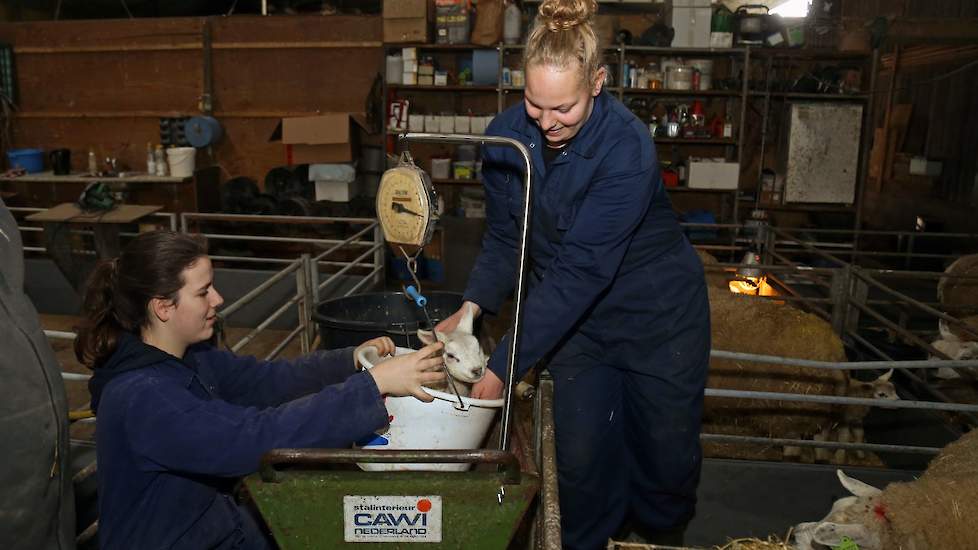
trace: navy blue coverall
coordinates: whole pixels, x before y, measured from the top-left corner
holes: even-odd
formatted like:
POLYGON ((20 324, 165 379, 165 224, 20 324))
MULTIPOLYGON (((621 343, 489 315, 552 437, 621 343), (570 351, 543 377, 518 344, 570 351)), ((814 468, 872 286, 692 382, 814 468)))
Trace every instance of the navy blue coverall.
MULTIPOLYGON (((535 193, 532 215, 532 278, 526 302, 516 376, 521 377, 538 361, 546 359, 555 381, 555 423, 563 544, 568 549, 601 549, 630 513, 648 530, 668 530, 683 526, 693 517, 701 463, 699 437, 710 344, 709 306, 702 265, 679 225, 661 181, 654 145, 646 126, 607 92, 597 95, 590 117, 563 152, 546 167, 541 153, 546 141, 521 102, 495 117, 487 134, 516 138, 531 150, 535 193)), ((523 161, 514 149, 489 146, 482 151, 488 226, 464 296, 489 312, 497 312, 515 285, 519 228, 523 206, 523 161)), ((505 381, 507 335, 490 358, 489 368, 505 381)))
POLYGON ((343 447, 387 424, 387 411, 373 378, 366 372, 356 373, 352 348, 317 352, 294 361, 267 362, 231 354, 203 344, 191 346, 182 360, 144 343, 132 334, 122 333, 116 352, 91 378, 92 407, 98 417, 97 444, 99 512, 99 542, 102 549, 167 549, 171 548, 248 549, 269 547, 253 517, 234 502, 230 492, 238 478, 257 471, 261 455, 273 448, 306 447, 343 447))

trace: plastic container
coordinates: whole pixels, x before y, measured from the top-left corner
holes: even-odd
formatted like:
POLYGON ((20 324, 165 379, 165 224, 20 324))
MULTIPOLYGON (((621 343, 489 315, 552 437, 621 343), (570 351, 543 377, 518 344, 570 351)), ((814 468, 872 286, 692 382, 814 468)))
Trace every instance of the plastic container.
POLYGON ((388 55, 386 58, 386 75, 388 84, 401 84, 404 71, 404 63, 401 55, 388 55))
POLYGON ((691 68, 684 66, 675 66, 669 68, 666 75, 666 88, 672 90, 690 90, 692 87, 692 75, 693 71, 691 68))
MULTIPOLYGON (((382 336, 390 336, 397 345, 408 347, 420 347, 416 334, 417 328, 428 328, 422 310, 400 292, 380 292, 360 294, 329 300, 319 304, 312 318, 317 322, 321 338, 321 349, 333 349, 358 345, 371 338, 382 336)), ((436 323, 456 312, 463 302, 461 293, 442 291, 423 291, 428 301, 427 309, 432 321, 436 323)), ((476 319, 474 329, 477 335, 481 319, 476 319)))
POLYGON ((514 2, 509 2, 504 12, 504 26, 503 31, 504 43, 509 45, 518 44, 521 36, 522 16, 521 10, 514 2))
MULTIPOLYGON (((462 397, 461 405, 455 394, 424 388, 435 399, 430 403, 425 403, 413 397, 386 397, 385 402, 390 420, 386 429, 370 438, 361 441, 357 445, 364 449, 386 450, 401 449, 478 449, 485 439, 497 412, 503 405, 504 399, 485 400, 462 397)), ((438 463, 434 464, 417 463, 395 464, 373 463, 358 463, 359 467, 366 471, 406 471, 410 470, 463 472, 471 468, 471 464, 438 463)), ((376 348, 368 347, 358 351, 357 359, 367 369, 386 360, 377 356, 376 348)), ((395 355, 407 354, 416 350, 398 347, 395 355)))
POLYGON ((28 173, 35 173, 42 172, 44 167, 44 152, 39 149, 28 148, 26 149, 12 149, 7 151, 8 162, 11 169, 20 168, 24 169, 28 173))
POLYGON ((449 179, 451 174, 451 166, 452 162, 450 158, 443 158, 431 157, 431 177, 437 179, 449 179))
POLYGON ((195 167, 195 159, 196 149, 192 147, 176 147, 166 149, 167 161, 171 177, 189 177, 193 175, 195 167))

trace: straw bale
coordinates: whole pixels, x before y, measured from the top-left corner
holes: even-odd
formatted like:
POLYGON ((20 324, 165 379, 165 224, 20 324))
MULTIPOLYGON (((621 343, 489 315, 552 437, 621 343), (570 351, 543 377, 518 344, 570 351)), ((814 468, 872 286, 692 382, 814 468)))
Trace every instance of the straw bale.
MULTIPOLYGON (((713 349, 836 362, 846 360, 842 343, 825 321, 788 305, 775 304, 765 300, 731 293, 720 289, 710 288, 713 349)), ((767 400, 708 398, 705 405, 704 422, 708 430, 720 433, 806 438, 831 427, 834 422, 835 405, 767 400)), ((721 359, 711 359, 708 386, 712 388, 841 396, 846 394, 847 378, 844 372, 836 370, 792 367, 721 359)))
MULTIPOLYGON (((938 282, 937 293, 939 301, 944 311, 959 318, 978 331, 978 315, 973 314, 978 307, 978 279, 954 279, 942 277, 938 282)), ((978 277, 978 254, 961 256, 946 269, 945 273, 952 275, 978 277)), ((960 339, 964 341, 972 341, 976 339, 952 325, 949 329, 960 339)))
POLYGON ((711 269, 706 266, 718 265, 719 261, 713 255, 708 252, 696 249, 697 254, 704 266, 706 282, 709 287, 714 287, 724 289, 728 288, 730 278, 726 272, 718 269, 711 269))

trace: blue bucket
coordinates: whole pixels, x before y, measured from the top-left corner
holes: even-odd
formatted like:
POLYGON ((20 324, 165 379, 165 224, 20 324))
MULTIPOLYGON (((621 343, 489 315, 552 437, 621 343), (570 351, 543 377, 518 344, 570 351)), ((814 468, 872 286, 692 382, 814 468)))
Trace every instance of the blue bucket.
POLYGON ((13 149, 7 151, 8 162, 11 169, 22 168, 29 173, 43 172, 43 151, 39 149, 13 149))

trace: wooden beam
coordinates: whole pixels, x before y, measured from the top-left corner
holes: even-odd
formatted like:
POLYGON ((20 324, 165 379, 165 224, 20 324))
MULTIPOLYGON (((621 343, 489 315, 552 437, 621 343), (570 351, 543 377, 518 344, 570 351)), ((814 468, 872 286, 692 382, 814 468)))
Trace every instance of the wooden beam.
MULTIPOLYGON (((24 55, 62 54, 79 53, 102 53, 125 52, 201 50, 204 45, 200 42, 171 44, 142 44, 102 46, 22 47, 14 47, 14 53, 24 55)), ((322 41, 318 42, 239 42, 217 43, 212 44, 212 48, 216 50, 263 50, 286 49, 359 49, 380 48, 383 44, 379 41, 322 41)))
POLYGON ((929 43, 944 42, 973 42, 978 41, 978 18, 927 18, 901 17, 890 19, 887 31, 887 40, 899 42, 925 42, 929 43))

